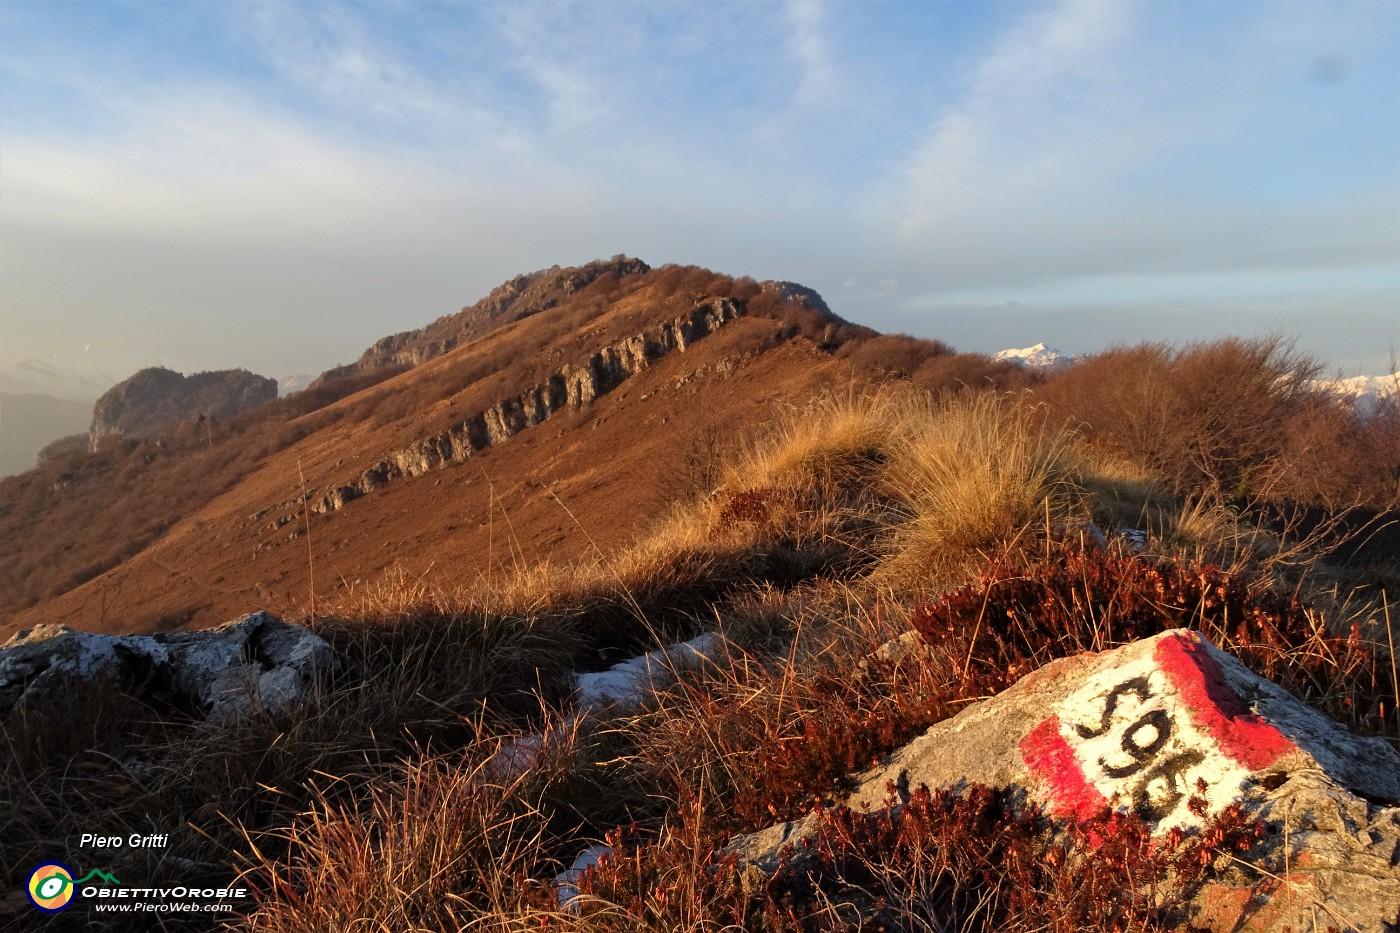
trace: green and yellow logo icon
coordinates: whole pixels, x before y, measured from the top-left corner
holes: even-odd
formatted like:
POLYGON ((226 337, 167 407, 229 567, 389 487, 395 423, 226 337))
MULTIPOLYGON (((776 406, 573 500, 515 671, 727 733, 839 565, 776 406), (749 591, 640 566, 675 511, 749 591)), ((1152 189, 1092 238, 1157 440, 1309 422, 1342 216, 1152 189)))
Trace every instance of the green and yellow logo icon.
POLYGON ((88 882, 95 878, 105 884, 118 885, 122 884, 114 877, 103 870, 94 869, 82 878, 74 880, 72 870, 66 865, 56 862, 47 862, 36 867, 30 874, 26 888, 27 895, 34 907, 47 913, 57 913, 67 908, 71 903, 77 886, 88 882))
POLYGON ((74 896, 74 881, 72 871, 65 865, 55 862, 48 862, 38 866, 32 871, 27 884, 27 893, 30 901, 39 910, 50 913, 60 912, 69 906, 74 896))

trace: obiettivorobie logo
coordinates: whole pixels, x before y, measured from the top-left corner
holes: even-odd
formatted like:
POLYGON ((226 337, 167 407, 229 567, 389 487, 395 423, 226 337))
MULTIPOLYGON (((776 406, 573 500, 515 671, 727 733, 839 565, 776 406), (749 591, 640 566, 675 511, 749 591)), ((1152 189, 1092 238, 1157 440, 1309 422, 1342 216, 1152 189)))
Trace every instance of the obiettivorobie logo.
POLYGON ((46 913, 58 913, 72 904, 76 887, 95 879, 106 885, 121 886, 121 882, 110 874, 99 869, 93 869, 81 878, 75 880, 73 871, 66 865, 56 862, 47 862, 38 866, 31 872, 26 888, 28 898, 35 908, 46 913))
POLYGON ((69 866, 57 861, 47 861, 32 869, 25 886, 26 895, 35 909, 52 915, 65 910, 76 900, 84 900, 97 912, 205 913, 230 912, 234 909, 233 901, 249 898, 248 889, 240 887, 207 887, 196 884, 179 884, 168 886, 146 886, 124 884, 106 870, 94 869, 79 878, 69 866))

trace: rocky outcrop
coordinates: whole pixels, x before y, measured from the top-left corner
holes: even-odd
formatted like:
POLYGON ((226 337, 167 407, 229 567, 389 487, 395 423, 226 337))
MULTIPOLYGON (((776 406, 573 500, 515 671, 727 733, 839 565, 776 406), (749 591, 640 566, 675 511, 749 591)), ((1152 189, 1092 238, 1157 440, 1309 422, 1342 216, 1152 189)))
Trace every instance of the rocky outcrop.
POLYGON ((110 389, 100 397, 94 407, 89 436, 94 447, 101 438, 116 434, 131 437, 150 436, 162 428, 187 420, 229 418, 275 399, 278 393, 277 381, 241 369, 199 373, 187 377, 167 369, 156 367, 142 370, 110 389))
POLYGON ((139 698, 214 720, 225 720, 258 709, 284 709, 299 702, 316 676, 331 669, 335 658, 329 643, 303 626, 290 624, 261 611, 210 630, 135 636, 111 636, 73 630, 65 626, 41 626, 21 632, 0 648, 0 716, 48 711, 72 696, 81 684, 99 679, 139 698))
MULTIPOLYGON (((1270 894, 1213 883, 1193 896, 1191 925, 1221 931, 1311 929, 1314 915, 1344 930, 1392 930, 1400 912, 1400 756, 1385 740, 1357 738, 1275 685, 1258 677, 1196 633, 1176 630, 1109 652, 1066 659, 1049 664, 1001 694, 936 725, 857 780, 847 803, 853 810, 882 807, 891 785, 902 802, 920 785, 936 789, 974 784, 1019 788, 1029 800, 1067 821, 1088 816, 1107 805, 1139 813, 1157 835, 1177 830, 1188 833, 1236 801, 1267 824, 1263 855, 1250 857, 1282 882, 1270 894)), ((814 832, 815 816, 736 839, 729 848, 750 866, 771 874, 790 845, 814 832)))
POLYGON ((385 337, 373 344, 356 362, 328 370, 312 383, 313 387, 370 370, 395 366, 412 367, 443 354, 498 327, 547 311, 604 275, 620 277, 647 273, 651 268, 642 260, 620 255, 606 261, 595 261, 579 267, 554 267, 514 277, 496 288, 484 299, 454 314, 444 316, 422 328, 385 337))
MULTIPOLYGON (((674 351, 681 351, 744 313, 743 306, 728 298, 709 301, 651 331, 647 331, 596 351, 580 363, 568 365, 535 386, 405 448, 393 451, 351 480, 336 485, 313 498, 310 509, 318 513, 333 511, 397 479, 421 475, 446 464, 463 462, 473 454, 501 442, 563 410, 577 410, 613 390, 633 374, 674 351)), ((283 505, 299 506, 300 499, 283 505)))

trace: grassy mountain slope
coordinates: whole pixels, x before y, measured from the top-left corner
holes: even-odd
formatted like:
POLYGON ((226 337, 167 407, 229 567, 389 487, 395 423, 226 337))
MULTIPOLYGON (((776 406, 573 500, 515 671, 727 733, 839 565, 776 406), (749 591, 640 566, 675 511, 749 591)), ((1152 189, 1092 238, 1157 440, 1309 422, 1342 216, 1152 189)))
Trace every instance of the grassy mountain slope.
POLYGON ((604 272, 570 290, 569 270, 549 273, 550 289, 520 291, 508 314, 469 319, 481 325, 463 342, 411 368, 393 360, 340 373, 312 389, 206 431, 185 425, 151 442, 114 442, 97 455, 73 457, 0 485, 0 566, 7 603, 0 635, 45 621, 67 621, 97 631, 139 631, 212 624, 260 607, 293 617, 311 612, 315 601, 374 582, 392 569, 414 577, 472 582, 541 559, 566 560, 609 552, 630 538, 671 501, 707 482, 698 470, 713 450, 732 445, 782 406, 800 403, 820 388, 902 374, 931 385, 994 380, 1009 385, 1025 379, 1013 366, 957 356, 938 342, 886 337, 846 324, 801 290, 734 279, 689 266, 636 271, 604 272), (372 492, 308 520, 298 497, 308 494, 309 510, 333 491, 431 438, 449 435, 480 414, 554 380, 561 372, 592 380, 584 398, 463 460, 383 482, 372 492), (726 300, 736 315, 681 349, 656 343, 675 322, 726 300), (598 369, 642 345, 658 355, 621 374, 598 369))
MULTIPOLYGON (((838 799, 846 775, 1054 657, 1109 647, 1168 627, 1192 626, 1358 733, 1400 738, 1383 603, 1351 577, 1255 523, 1247 511, 1183 490, 1018 396, 988 392, 933 397, 904 382, 865 391, 824 391, 711 463, 714 493, 671 494, 637 518, 649 526, 632 544, 558 563, 502 568, 487 581, 405 575, 332 595, 313 624, 349 663, 296 710, 218 726, 162 714, 106 684, 64 699, 69 730, 32 715, 5 728, 22 739, 0 763, 5 866, 24 866, 63 848, 64 834, 100 818, 111 833, 173 827, 169 849, 122 852, 107 866, 124 878, 226 880, 235 875, 255 893, 227 923, 233 929, 598 930, 853 929, 856 915, 891 929, 924 929, 931 917, 965 930, 1182 929, 1170 891, 1214 876, 1222 853, 1248 858, 1252 826, 1222 823, 1164 849, 1123 821, 1101 821, 1045 858, 1050 826, 987 793, 928 802, 910 833, 837 819, 819 842, 831 859, 817 876, 750 885, 714 854, 729 837, 838 799), (678 684, 653 690, 638 709, 591 721, 573 716, 569 671, 600 669, 620 652, 644 650, 700 629, 718 630, 724 648, 709 665, 677 666, 678 684), (577 911, 561 910, 552 881, 588 844, 608 842, 611 860, 579 883, 586 897, 577 911), (1121 525, 1147 526, 1147 550, 1094 545, 1088 521, 1111 534, 1121 525), (914 651, 872 662, 868 655, 891 638, 917 632, 914 651), (531 756, 527 771, 502 769, 501 749, 531 756)), ((784 344, 810 370, 821 349, 784 344)), ((481 458, 485 464, 527 438, 527 430, 481 458)), ((413 496, 412 481, 366 495, 413 496)), ((610 449, 625 469, 630 451, 610 449)))

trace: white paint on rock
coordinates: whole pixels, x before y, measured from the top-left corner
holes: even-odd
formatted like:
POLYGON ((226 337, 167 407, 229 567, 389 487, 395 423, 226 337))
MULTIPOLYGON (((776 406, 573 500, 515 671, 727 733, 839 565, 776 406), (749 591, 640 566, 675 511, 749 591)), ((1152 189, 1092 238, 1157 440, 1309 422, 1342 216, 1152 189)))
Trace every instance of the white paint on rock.
POLYGON ((1128 665, 1092 675, 1058 708, 1059 732, 1080 763, 1085 778, 1107 801, 1116 798, 1128 805, 1143 805, 1158 818, 1154 833, 1199 824, 1200 818, 1188 809, 1189 799, 1198 792, 1198 781, 1204 782, 1207 812, 1216 813, 1237 799, 1251 770, 1221 752, 1217 741, 1193 723, 1192 713, 1166 675, 1150 655, 1128 665))

